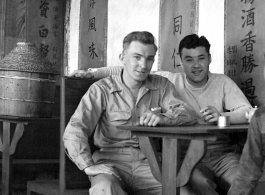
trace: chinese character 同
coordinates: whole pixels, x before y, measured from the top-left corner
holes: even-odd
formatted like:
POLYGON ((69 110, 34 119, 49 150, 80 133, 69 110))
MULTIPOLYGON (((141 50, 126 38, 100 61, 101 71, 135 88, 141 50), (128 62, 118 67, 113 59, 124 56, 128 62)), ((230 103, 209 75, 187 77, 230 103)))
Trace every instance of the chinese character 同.
POLYGON ((174 33, 174 36, 177 31, 180 35, 181 34, 182 24, 182 16, 181 15, 179 16, 174 18, 174 26, 173 35, 174 33))

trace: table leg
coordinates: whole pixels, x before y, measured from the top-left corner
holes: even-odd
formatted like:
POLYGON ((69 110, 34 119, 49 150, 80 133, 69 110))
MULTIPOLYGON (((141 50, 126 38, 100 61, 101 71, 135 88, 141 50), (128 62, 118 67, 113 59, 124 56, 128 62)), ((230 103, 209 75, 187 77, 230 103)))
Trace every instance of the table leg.
POLYGON ((165 195, 179 195, 180 193, 180 189, 176 187, 177 173, 178 169, 179 171, 180 163, 180 140, 176 139, 163 138, 163 142, 162 151, 163 149, 162 156, 163 154, 162 161, 162 194, 165 195))
POLYGON ((204 140, 191 140, 189 147, 186 153, 185 157, 183 161, 180 169, 178 173, 177 180, 177 185, 178 187, 183 186, 188 182, 191 176, 191 174, 195 167, 202 159, 205 156, 206 152, 207 142, 204 140))
POLYGON ((144 153, 148 160, 150 165, 151 170, 153 175, 157 181, 161 182, 161 177, 162 167, 160 159, 159 159, 155 144, 154 143, 153 138, 144 136, 138 136, 140 145, 140 147, 143 153, 144 153))
POLYGON ((3 139, 2 164, 2 195, 9 195, 10 185, 9 180, 10 182, 10 157, 9 153, 10 143, 10 122, 3 121, 3 139))
POLYGON ((13 138, 11 139, 10 131, 11 131, 10 127, 11 123, 10 121, 3 121, 3 139, 0 143, 0 149, 2 152, 2 195, 9 195, 10 193, 10 178, 12 171, 12 160, 11 156, 15 151, 18 142, 22 136, 24 131, 24 124, 28 124, 26 123, 18 123, 16 124, 16 128, 14 132, 13 138))

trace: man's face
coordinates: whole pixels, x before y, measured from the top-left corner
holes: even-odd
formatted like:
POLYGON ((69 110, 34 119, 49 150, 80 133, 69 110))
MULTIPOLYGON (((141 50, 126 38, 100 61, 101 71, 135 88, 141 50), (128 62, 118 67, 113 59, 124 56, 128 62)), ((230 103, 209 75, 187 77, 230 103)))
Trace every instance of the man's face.
POLYGON ((188 49, 184 48, 182 49, 182 53, 181 60, 183 64, 184 71, 187 77, 188 82, 192 85, 197 87, 202 86, 207 82, 207 78, 209 69, 209 66, 211 62, 211 55, 207 53, 205 47, 200 46, 194 49, 188 49))
POLYGON ((131 84, 140 83, 146 79, 152 68, 152 67, 156 53, 156 51, 153 45, 147 45, 137 41, 133 41, 124 52, 124 53, 120 58, 125 67, 124 68, 123 78, 125 83, 130 86, 131 84))

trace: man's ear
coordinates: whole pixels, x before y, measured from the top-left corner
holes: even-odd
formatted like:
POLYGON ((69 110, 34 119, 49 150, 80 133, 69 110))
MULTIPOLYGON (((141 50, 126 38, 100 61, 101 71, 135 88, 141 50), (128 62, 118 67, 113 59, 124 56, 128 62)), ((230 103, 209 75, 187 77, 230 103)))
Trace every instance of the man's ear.
POLYGON ((124 60, 124 54, 122 52, 119 56, 119 58, 123 65, 125 63, 124 60))
POLYGON ((209 54, 209 63, 210 65, 212 61, 211 54, 209 54))

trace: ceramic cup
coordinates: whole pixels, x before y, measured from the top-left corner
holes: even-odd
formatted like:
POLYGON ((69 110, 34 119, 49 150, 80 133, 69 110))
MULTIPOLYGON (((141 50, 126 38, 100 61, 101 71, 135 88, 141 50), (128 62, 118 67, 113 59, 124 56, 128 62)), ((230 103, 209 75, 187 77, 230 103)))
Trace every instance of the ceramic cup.
POLYGON ((230 126, 230 117, 228 116, 219 116, 218 121, 218 126, 221 127, 225 127, 230 126))

